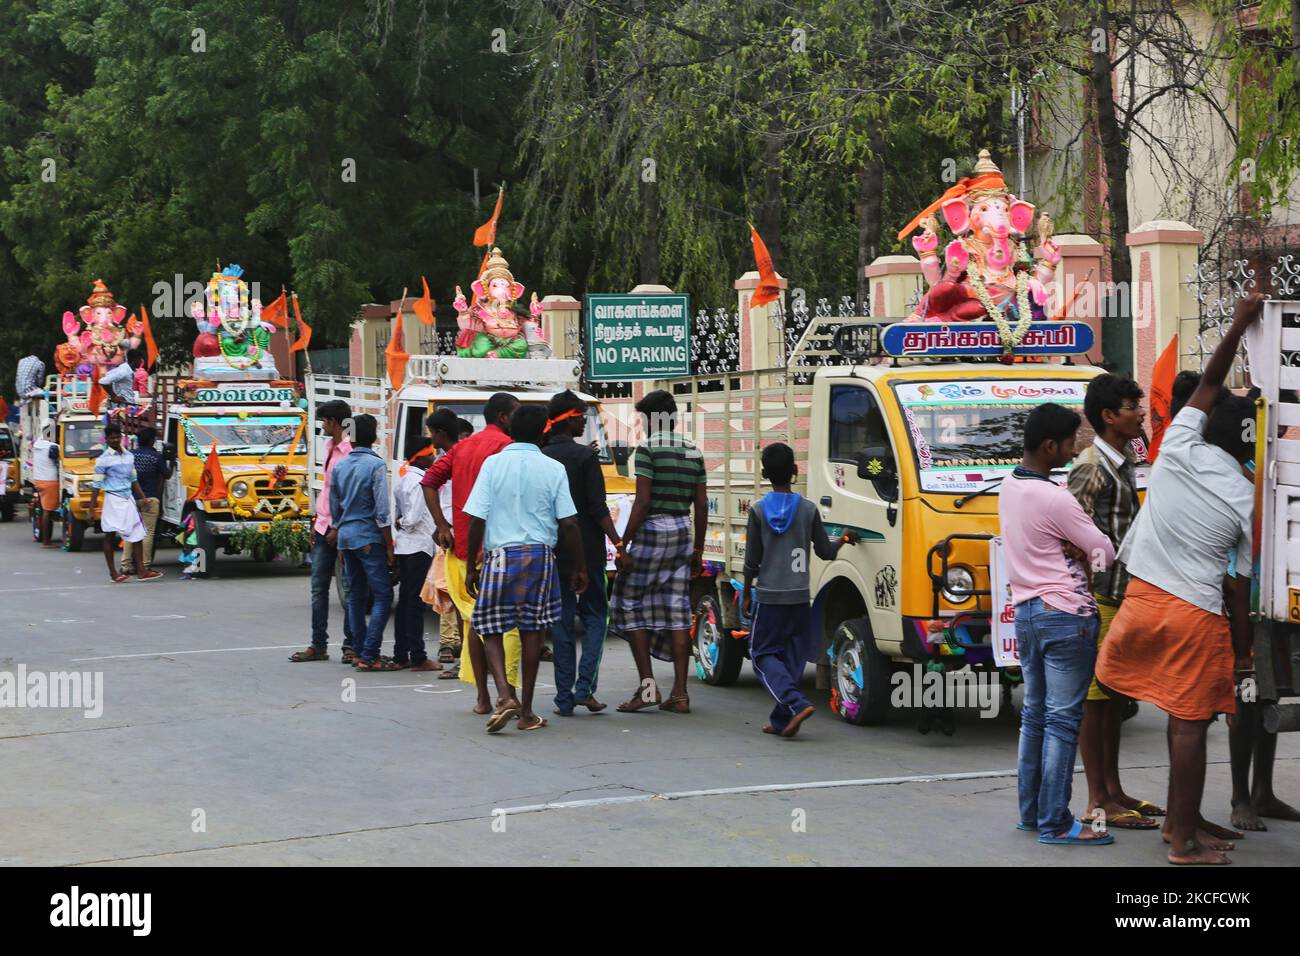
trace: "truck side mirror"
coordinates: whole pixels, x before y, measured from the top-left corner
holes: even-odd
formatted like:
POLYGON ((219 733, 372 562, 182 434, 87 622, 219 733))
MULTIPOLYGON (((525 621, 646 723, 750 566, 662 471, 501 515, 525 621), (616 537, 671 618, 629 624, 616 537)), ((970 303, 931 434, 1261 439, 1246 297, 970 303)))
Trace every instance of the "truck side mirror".
POLYGON ((892 448, 887 445, 866 447, 858 456, 857 471, 858 477, 871 481, 878 496, 887 501, 896 501, 898 497, 898 476, 896 462, 892 448))

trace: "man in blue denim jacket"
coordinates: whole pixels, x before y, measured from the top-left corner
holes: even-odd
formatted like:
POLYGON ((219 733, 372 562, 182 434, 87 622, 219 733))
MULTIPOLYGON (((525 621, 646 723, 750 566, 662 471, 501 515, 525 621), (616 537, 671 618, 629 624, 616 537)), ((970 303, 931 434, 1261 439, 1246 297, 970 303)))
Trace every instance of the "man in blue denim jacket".
POLYGON ((392 585, 388 569, 395 563, 391 525, 386 463, 373 449, 377 434, 377 423, 372 415, 360 415, 352 419, 352 452, 335 466, 330 483, 330 528, 326 540, 343 554, 346 572, 353 582, 366 581, 372 601, 367 622, 367 589, 353 586, 348 601, 348 619, 356 641, 361 643, 354 665, 358 670, 400 670, 397 665, 380 657, 383 635, 393 604, 392 585))

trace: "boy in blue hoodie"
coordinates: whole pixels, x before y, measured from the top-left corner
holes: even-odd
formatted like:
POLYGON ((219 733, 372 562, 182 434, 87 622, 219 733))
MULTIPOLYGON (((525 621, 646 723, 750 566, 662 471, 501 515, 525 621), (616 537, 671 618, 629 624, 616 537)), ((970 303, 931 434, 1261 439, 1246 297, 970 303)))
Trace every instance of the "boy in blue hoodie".
POLYGON ((816 709, 798 688, 805 663, 811 657, 809 562, 810 549, 824 560, 833 560, 844 543, 857 544, 858 535, 847 531, 837 542, 829 539, 816 505, 792 491, 791 485, 797 470, 792 449, 782 442, 767 446, 761 454, 762 472, 773 490, 752 505, 748 517, 742 613, 751 619, 750 649, 753 668, 777 702, 763 732, 793 738, 802 724, 816 709))

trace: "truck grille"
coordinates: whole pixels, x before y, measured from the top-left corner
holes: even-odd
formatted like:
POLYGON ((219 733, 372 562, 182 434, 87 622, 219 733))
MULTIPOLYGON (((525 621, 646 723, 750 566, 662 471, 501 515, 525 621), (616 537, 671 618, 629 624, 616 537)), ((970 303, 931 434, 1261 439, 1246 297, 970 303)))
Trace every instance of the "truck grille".
POLYGON ((277 500, 294 497, 299 488, 299 481, 295 478, 284 478, 272 489, 272 478, 254 480, 254 490, 258 498, 277 500))

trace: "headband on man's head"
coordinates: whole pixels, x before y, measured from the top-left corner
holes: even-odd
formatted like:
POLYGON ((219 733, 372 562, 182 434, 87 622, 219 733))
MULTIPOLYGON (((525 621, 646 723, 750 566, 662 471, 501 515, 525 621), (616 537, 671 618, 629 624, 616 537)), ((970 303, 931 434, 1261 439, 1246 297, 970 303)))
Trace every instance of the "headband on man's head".
POLYGON ((549 433, 553 426, 568 419, 581 416, 585 414, 585 409, 574 408, 567 411, 554 418, 548 419, 545 427, 543 430, 543 434, 549 433))

